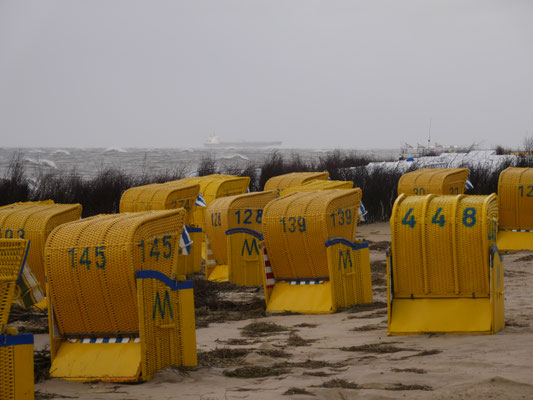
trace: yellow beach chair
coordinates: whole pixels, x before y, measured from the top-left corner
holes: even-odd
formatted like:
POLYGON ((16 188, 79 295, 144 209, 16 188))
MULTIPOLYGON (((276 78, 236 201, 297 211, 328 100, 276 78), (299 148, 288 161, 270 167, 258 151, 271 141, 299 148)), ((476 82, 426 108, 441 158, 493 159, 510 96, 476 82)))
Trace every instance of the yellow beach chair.
MULTIPOLYGON (((211 204, 211 202, 218 198, 223 197, 246 193, 250 183, 250 177, 239 177, 234 175, 212 174, 200 177, 192 177, 181 179, 177 181, 172 181, 165 184, 171 184, 177 182, 191 184, 200 184, 200 192, 207 205, 211 204)), ((195 225, 205 229, 205 208, 197 207, 193 214, 193 222, 195 225)))
POLYGON ((290 311, 304 313, 331 313, 339 308, 372 301, 372 295, 368 244, 354 241, 357 223, 357 215, 362 193, 360 188, 349 190, 334 190, 303 192, 294 193, 269 202, 264 209, 263 218, 263 230, 267 255, 265 259, 265 294, 268 312, 290 311))
POLYGON ((275 190, 279 193, 284 189, 286 189, 292 186, 302 185, 303 184, 315 180, 328 180, 329 176, 329 172, 294 172, 273 177, 268 180, 265 184, 264 190, 267 191, 275 190))
POLYGON ((262 241, 262 222, 263 208, 277 196, 273 190, 268 192, 256 192, 226 197, 214 200, 206 209, 206 232, 209 244, 206 271, 206 278, 215 281, 226 281, 245 286, 256 286, 263 285, 263 262, 260 249, 260 245, 262 241))
POLYGON ((430 332, 465 333, 494 333, 504 328, 503 264, 496 245, 498 213, 498 201, 496 195, 484 196, 438 196, 434 195, 420 196, 407 196, 402 193, 395 202, 391 219, 392 243, 388 255, 387 281, 388 285, 388 333, 392 335, 415 334, 430 332))
POLYGON ((202 248, 201 257, 207 262, 208 257, 207 250, 207 245, 205 239, 205 234, 206 222, 205 218, 206 208, 211 202, 218 198, 230 196, 245 193, 249 190, 250 177, 239 177, 234 175, 214 174, 198 177, 191 177, 169 182, 165 184, 173 184, 177 182, 189 184, 199 184, 201 197, 199 203, 204 203, 198 206, 192 215, 191 225, 202 229, 200 234, 202 241, 202 248))
POLYGON ((498 248, 502 251, 525 250, 533 250, 533 168, 525 168, 509 167, 500 173, 498 185, 498 193, 500 212, 498 239, 498 248))
POLYGON ((150 379, 157 370, 171 366, 193 366, 197 364, 192 282, 175 280, 185 272, 177 253, 186 210, 181 209, 102 215, 62 225, 54 230, 47 241, 45 255, 49 309, 50 345, 52 362, 50 372, 52 377, 81 381, 97 381, 130 382, 150 379))
POLYGON ((47 201, 16 203, 0 207, 0 238, 18 238, 30 240, 31 244, 26 262, 32 271, 25 271, 20 281, 17 301, 21 306, 28 307, 37 303, 42 309, 45 289, 45 276, 43 262, 44 247, 48 236, 54 228, 64 223, 77 220, 81 217, 82 209, 81 204, 55 204, 52 200, 47 201))
POLYGON ((425 168, 403 174, 398 183, 398 195, 402 194, 411 195, 419 195, 434 194, 451 195, 464 194, 465 186, 470 171, 466 168, 425 168))
POLYGON ((188 274, 201 271, 202 265, 201 255, 202 247, 202 228, 191 223, 192 219, 192 215, 196 209, 196 202, 199 194, 200 184, 184 183, 180 181, 175 181, 174 183, 158 184, 152 184, 130 188, 123 193, 120 202, 120 212, 135 212, 153 210, 164 210, 180 208, 185 209, 184 223, 186 228, 183 232, 177 256, 184 259, 179 261, 181 265, 186 265, 184 272, 188 274))
POLYGON ((289 187, 280 191, 280 196, 285 196, 291 193, 299 191, 312 191, 321 190, 344 189, 351 189, 355 186, 352 181, 339 181, 331 180, 315 179, 298 185, 289 187))
POLYGON ((18 334, 16 329, 7 327, 10 310, 15 294, 17 281, 21 275, 25 260, 28 254, 29 241, 21 239, 0 239, 0 400, 34 400, 34 382, 33 365, 34 341, 33 334, 18 334))

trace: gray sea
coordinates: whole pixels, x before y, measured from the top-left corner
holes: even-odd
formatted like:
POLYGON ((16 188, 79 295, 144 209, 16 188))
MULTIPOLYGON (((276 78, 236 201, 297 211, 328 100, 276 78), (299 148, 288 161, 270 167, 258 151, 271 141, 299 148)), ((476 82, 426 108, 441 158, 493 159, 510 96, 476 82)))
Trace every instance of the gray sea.
MULTIPOLYGON (((145 173, 150 174, 178 171, 185 171, 188 176, 194 176, 201 159, 207 157, 215 159, 217 167, 244 168, 250 164, 255 165, 261 164, 273 151, 277 151, 287 159, 293 154, 297 154, 305 161, 317 160, 334 149, 262 149, 240 148, 231 149, 183 148, 162 149, 158 148, 0 148, 0 178, 4 177, 14 157, 20 157, 25 168, 26 176, 37 179, 41 175, 50 173, 65 174, 74 171, 84 178, 94 177, 98 172, 108 168, 115 168, 132 175, 145 173)), ((369 157, 375 160, 389 160, 398 159, 399 149, 374 149, 372 150, 357 150, 358 155, 369 157)), ((351 153, 355 150, 340 150, 351 153)))

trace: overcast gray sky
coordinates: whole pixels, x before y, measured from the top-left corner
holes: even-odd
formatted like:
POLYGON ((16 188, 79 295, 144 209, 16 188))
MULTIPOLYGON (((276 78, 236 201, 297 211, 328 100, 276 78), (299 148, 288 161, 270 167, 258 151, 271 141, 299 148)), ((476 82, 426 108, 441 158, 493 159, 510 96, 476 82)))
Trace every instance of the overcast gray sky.
POLYGON ((225 140, 281 139, 287 147, 392 148, 404 142, 426 144, 430 117, 432 139, 444 144, 466 145, 476 142, 488 147, 499 144, 519 147, 527 133, 533 134, 533 1, 452 0, 432 1, 251 0, 95 1, 0 0, 0 146, 118 147, 198 147, 213 132, 225 140))

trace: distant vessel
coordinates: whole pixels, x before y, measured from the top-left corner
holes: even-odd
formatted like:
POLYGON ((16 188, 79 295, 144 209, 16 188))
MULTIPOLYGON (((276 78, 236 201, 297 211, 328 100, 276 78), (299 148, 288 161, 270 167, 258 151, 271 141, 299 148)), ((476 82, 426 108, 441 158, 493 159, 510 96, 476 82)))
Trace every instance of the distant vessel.
POLYGON ((217 148, 256 148, 273 147, 277 147, 281 146, 282 142, 280 141, 250 141, 228 142, 222 142, 218 136, 214 135, 210 135, 204 143, 204 147, 217 148))

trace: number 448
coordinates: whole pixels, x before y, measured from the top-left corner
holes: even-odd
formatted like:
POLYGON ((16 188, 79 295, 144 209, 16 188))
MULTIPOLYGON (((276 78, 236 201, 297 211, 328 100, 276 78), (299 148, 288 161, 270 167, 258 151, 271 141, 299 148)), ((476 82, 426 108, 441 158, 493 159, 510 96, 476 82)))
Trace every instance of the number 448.
MULTIPOLYGON (((464 209, 463 213, 462 222, 464 226, 469 227, 473 227, 477 221, 476 217, 477 209, 470 207, 464 209)), ((402 219, 401 224, 409 226, 410 228, 414 228, 417 222, 414 214, 413 213, 414 209, 410 207, 402 219)), ((443 208, 439 207, 436 211, 431 220, 431 223, 439 226, 440 227, 444 227, 446 223, 446 219, 443 212, 443 208)))

